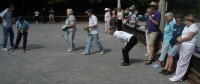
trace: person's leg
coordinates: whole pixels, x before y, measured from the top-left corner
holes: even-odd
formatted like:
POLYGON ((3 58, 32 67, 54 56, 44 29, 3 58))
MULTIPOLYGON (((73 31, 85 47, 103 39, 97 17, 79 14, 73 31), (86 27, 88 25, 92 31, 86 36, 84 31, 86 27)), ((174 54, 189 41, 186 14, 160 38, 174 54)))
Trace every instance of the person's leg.
POLYGON ((125 63, 129 63, 129 52, 137 43, 137 39, 134 35, 133 38, 132 36, 129 42, 128 42, 124 49, 122 49, 123 56, 124 60, 125 63))
POLYGON ((26 49, 27 41, 28 32, 24 32, 23 35, 23 49, 25 50, 26 49))
POLYGON ((104 50, 102 44, 100 43, 98 34, 92 34, 92 36, 96 42, 96 45, 99 47, 100 51, 104 50))
POLYGON ((51 17, 52 17, 50 13, 49 16, 49 22, 51 23, 52 22, 51 17))
POLYGON ((167 56, 169 57, 169 61, 167 70, 171 72, 172 72, 172 71, 174 60, 172 55, 167 56))
POLYGON ((154 47, 154 43, 158 33, 156 32, 152 32, 148 34, 148 38, 149 44, 150 52, 148 60, 145 64, 147 65, 151 64, 155 54, 154 50, 155 48, 154 47))
POLYGON ((171 59, 170 60, 171 56, 170 58, 171 55, 168 54, 166 63, 165 68, 165 70, 168 70, 171 59))
POLYGON ((93 39, 92 35, 90 33, 87 38, 85 49, 85 53, 84 51, 85 54, 89 54, 90 52, 91 43, 93 39))
POLYGON ((122 31, 122 20, 119 20, 119 31, 122 31))
POLYGON ((72 47, 75 48, 76 47, 74 42, 74 38, 76 33, 76 30, 74 30, 72 36, 72 47))
POLYGON ((70 31, 68 34, 68 39, 69 39, 68 43, 68 47, 70 47, 67 49, 72 51, 73 49, 73 31, 70 31))
POLYGON ((181 47, 180 52, 179 59, 177 64, 176 73, 171 79, 170 77, 170 81, 172 81, 172 79, 179 81, 182 81, 183 77, 184 77, 186 72, 187 72, 188 66, 189 66, 192 54, 193 53, 195 49, 195 45, 186 45, 182 44, 181 47))
POLYGON ((162 66, 162 61, 163 63, 169 50, 170 44, 167 44, 163 43, 162 46, 163 46, 161 50, 161 54, 159 58, 159 62, 157 64, 158 66, 162 66))
POLYGON ((108 20, 107 23, 107 27, 106 31, 109 32, 109 29, 111 25, 111 20, 108 20))
POLYGON ((3 26, 3 48, 6 48, 7 44, 8 36, 8 28, 3 26))
POLYGON ((177 53, 180 45, 175 45, 172 47, 173 46, 169 46, 171 47, 168 53, 169 62, 168 65, 169 65, 167 70, 171 72, 172 72, 174 60, 174 55, 175 57, 177 53))
POLYGON ((10 46, 13 47, 14 47, 14 43, 13 42, 14 38, 14 34, 12 26, 9 30, 10 36, 10 46))
POLYGON ((54 16, 54 14, 52 14, 52 22, 55 23, 54 16))
POLYGON ((148 34, 148 30, 145 31, 146 40, 147 52, 147 56, 149 56, 150 52, 149 48, 148 44, 149 45, 148 37, 147 32, 148 34))
POLYGON ((105 21, 105 31, 103 32, 107 33, 107 21, 105 21))
POLYGON ((21 40, 22 34, 19 32, 18 32, 15 45, 15 49, 19 47, 18 46, 21 40))
POLYGON ((67 42, 68 42, 69 38, 68 37, 68 32, 65 32, 64 37, 67 42))

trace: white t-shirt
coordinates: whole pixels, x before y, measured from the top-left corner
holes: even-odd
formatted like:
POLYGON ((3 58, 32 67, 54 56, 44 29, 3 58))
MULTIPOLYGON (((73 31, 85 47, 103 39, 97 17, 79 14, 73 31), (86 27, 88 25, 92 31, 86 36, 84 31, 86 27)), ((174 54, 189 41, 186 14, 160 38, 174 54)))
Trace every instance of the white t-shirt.
POLYGON ((116 19, 122 20, 123 15, 122 12, 118 12, 117 16, 119 17, 116 19))
MULTIPOLYGON (((95 15, 91 15, 93 16, 89 17, 89 26, 98 25, 98 20, 96 16, 95 15)), ((99 33, 98 26, 95 28, 89 28, 90 32, 90 34, 98 34, 99 33)))
POLYGON ((109 12, 106 12, 104 16, 104 21, 110 21, 111 20, 111 16, 109 12))
POLYGON ((116 36, 118 40, 119 39, 122 43, 124 43, 126 46, 127 44, 130 40, 130 39, 133 35, 123 31, 115 31, 114 34, 115 38, 116 36))
POLYGON ((189 33, 190 32, 194 32, 194 35, 192 39, 191 40, 182 42, 182 44, 191 45, 195 45, 196 43, 196 42, 198 35, 198 28, 196 24, 193 24, 189 27, 185 26, 183 31, 182 32, 182 38, 187 37, 189 33))

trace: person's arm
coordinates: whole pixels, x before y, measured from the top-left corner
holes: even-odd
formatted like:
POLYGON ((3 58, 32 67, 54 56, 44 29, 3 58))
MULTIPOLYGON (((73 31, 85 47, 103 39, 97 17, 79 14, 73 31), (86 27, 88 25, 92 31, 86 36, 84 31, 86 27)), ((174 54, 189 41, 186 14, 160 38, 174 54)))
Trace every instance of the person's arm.
POLYGON ((154 20, 153 19, 151 15, 150 14, 149 19, 153 24, 158 25, 158 22, 154 20))
POLYGON ((153 24, 158 25, 160 24, 161 16, 161 15, 162 14, 158 13, 155 15, 155 17, 156 15, 155 20, 154 20, 150 14, 149 19, 153 24))
POLYGON ((96 17, 92 19, 94 20, 94 25, 88 26, 85 28, 97 28, 98 26, 98 21, 96 17))
POLYGON ((192 39, 195 33, 193 32, 189 32, 188 36, 187 36, 183 38, 180 36, 177 38, 177 41, 180 43, 184 41, 187 41, 192 39))
POLYGON ((67 29, 68 28, 74 27, 75 23, 75 21, 74 20, 69 22, 71 23, 67 25, 67 29))

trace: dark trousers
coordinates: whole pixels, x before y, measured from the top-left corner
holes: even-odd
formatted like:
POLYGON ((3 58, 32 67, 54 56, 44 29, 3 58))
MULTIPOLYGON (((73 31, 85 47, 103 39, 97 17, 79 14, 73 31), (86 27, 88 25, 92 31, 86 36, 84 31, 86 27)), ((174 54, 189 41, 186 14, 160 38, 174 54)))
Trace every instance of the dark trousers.
POLYGON ((117 25, 118 31, 122 31, 122 20, 117 19, 117 25))
POLYGON ((18 46, 21 40, 21 39, 23 35, 23 49, 26 49, 27 39, 28 32, 26 32, 22 33, 18 32, 15 45, 15 48, 18 48, 18 46))
POLYGON ((129 51, 136 45, 138 40, 137 40, 136 36, 132 36, 130 40, 125 47, 126 48, 122 48, 123 58, 125 63, 129 63, 129 51))

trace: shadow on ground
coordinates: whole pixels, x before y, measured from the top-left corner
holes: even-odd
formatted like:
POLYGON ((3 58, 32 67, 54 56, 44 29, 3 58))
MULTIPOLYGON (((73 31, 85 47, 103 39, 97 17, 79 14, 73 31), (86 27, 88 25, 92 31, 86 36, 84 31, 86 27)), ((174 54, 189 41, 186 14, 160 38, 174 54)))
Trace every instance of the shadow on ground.
MULTIPOLYGON (((111 49, 107 48, 105 49, 104 50, 104 54, 105 54, 112 51, 111 49)), ((94 51, 96 52, 91 52, 90 54, 100 53, 100 51, 94 51)))
POLYGON ((44 46, 33 44, 27 46, 28 48, 28 50, 34 49, 38 49, 45 48, 44 46))
POLYGON ((140 63, 144 62, 144 59, 130 59, 130 62, 131 64, 136 63, 140 63))

